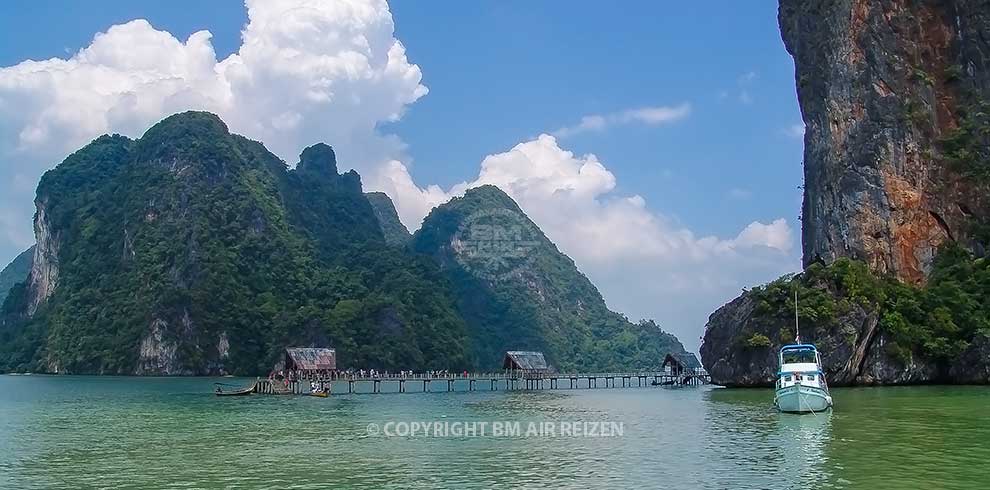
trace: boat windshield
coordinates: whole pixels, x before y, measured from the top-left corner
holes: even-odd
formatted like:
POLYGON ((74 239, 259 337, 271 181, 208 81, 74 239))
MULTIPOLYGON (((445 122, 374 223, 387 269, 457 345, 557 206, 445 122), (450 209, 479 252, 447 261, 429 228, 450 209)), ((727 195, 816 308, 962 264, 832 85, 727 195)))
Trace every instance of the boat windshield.
POLYGON ((786 350, 782 352, 783 364, 801 363, 816 363, 816 355, 815 351, 806 349, 801 350, 786 350))

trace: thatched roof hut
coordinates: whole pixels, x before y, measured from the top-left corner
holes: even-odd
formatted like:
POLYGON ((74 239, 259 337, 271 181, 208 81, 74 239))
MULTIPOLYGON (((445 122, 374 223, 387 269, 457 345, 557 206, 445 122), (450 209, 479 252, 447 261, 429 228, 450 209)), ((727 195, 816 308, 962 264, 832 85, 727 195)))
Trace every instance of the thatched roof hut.
POLYGON ((546 360, 542 352, 530 351, 507 351, 503 361, 503 369, 531 372, 552 372, 552 368, 546 360))
POLYGON ((665 358, 661 367, 664 371, 669 366, 672 373, 679 374, 688 371, 692 371, 702 366, 694 354, 687 352, 678 352, 676 353, 668 353, 665 358))
POLYGON ((298 373, 317 372, 327 372, 336 370, 336 355, 335 350, 331 348, 301 347, 291 347, 285 349, 284 364, 284 368, 289 371, 294 371, 298 373))

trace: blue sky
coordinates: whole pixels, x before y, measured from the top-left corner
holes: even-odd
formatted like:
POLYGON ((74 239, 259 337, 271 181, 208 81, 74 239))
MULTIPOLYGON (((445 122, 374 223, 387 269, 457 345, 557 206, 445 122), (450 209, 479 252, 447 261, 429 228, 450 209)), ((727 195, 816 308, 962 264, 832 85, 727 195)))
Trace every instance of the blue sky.
MULTIPOLYGON (((576 166, 588 162, 584 155, 593 153, 614 178, 614 185, 595 195, 596 209, 620 213, 609 205, 635 195, 641 198, 649 219, 664 222, 649 237, 671 233, 716 238, 732 253, 687 268, 669 266, 678 256, 653 254, 655 282, 676 282, 692 276, 707 277, 703 285, 684 284, 691 294, 643 286, 651 277, 627 278, 639 265, 584 246, 582 236, 553 224, 552 201, 509 191, 599 286, 611 306, 635 318, 655 317, 694 349, 707 313, 733 296, 741 286, 766 281, 798 266, 802 143, 791 59, 784 49, 776 22, 776 1, 628 2, 618 8, 591 1, 487 2, 398 0, 390 3, 395 38, 404 45, 409 64, 418 66, 426 96, 404 87, 400 118, 375 117, 376 136, 388 135, 391 143, 399 142, 386 158, 401 161, 418 187, 436 185, 447 195, 466 183, 483 181, 478 166, 486 156, 506 154, 514 147, 564 127, 573 127, 588 115, 608 116, 640 108, 691 107, 688 115, 666 124, 621 123, 557 138, 553 148, 574 152, 576 166), (793 246, 771 250, 743 250, 741 230, 754 223, 767 224, 780 219, 786 220, 793 246)), ((112 0, 93 4, 57 1, 0 3, 0 67, 13 67, 28 59, 69 58, 92 42, 95 34, 135 19, 147 19, 155 30, 169 33, 181 43, 196 31, 209 30, 218 61, 238 52, 248 16, 243 2, 128 2, 112 0)), ((344 167, 352 155, 368 186, 375 169, 367 138, 341 142, 339 134, 351 134, 353 127, 293 135, 312 144, 315 137, 351 152, 338 155, 344 167)), ((0 225, 14 229, 0 239, 0 262, 15 257, 29 242, 30 206, 0 208, 0 225)), ((11 150, 0 155, 15 181, 33 182, 65 154, 50 149, 25 156, 11 150), (37 157, 40 163, 25 171, 20 159, 37 157)), ((6 121, 0 110, 0 133, 26 127, 26 120, 6 121)), ((104 129, 139 137, 138 126, 118 128, 111 123, 104 129)), ((349 88, 369 100, 382 94, 359 87, 349 88)), ((290 162, 297 145, 288 145, 279 155, 290 162)), ((244 131, 273 147, 276 138, 244 131)), ((11 189, 9 200, 30 201, 11 189)), ((43 106, 27 105, 26 113, 43 106)))
POLYGON ((784 49, 776 22, 776 2, 632 2, 624 9, 607 8, 600 2, 440 2, 425 10, 420 2, 393 2, 397 36, 406 44, 411 60, 424 68, 424 82, 432 91, 394 128, 406 141, 415 160, 413 176, 450 184, 469 178, 478 156, 505 150, 524 137, 577 122, 585 114, 614 112, 631 107, 691 102, 692 116, 676 126, 627 128, 582 136, 569 142, 575 152, 597 154, 617 176, 621 191, 643 195, 703 233, 730 233, 754 219, 770 219, 782 216, 795 219, 800 211, 802 140, 786 136, 783 130, 801 121, 794 86, 793 62, 784 49), (752 200, 728 200, 733 187, 754 192, 752 200), (748 104, 738 101, 743 88, 753 100, 748 104), (740 82, 751 72, 757 76, 748 82, 740 82))

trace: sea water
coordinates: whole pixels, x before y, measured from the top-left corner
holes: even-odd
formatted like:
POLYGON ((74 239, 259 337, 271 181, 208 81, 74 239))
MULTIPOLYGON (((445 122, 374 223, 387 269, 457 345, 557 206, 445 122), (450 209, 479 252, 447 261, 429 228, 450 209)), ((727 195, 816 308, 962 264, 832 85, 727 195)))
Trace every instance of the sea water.
POLYGON ((780 414, 773 409, 771 389, 733 390, 709 387, 654 387, 579 389, 524 391, 467 391, 467 382, 458 382, 453 393, 446 392, 446 382, 434 383, 434 393, 334 394, 330 397, 280 396, 215 397, 213 381, 236 384, 251 380, 58 376, 0 376, 0 488, 82 488, 103 487, 164 488, 581 489, 670 488, 677 489, 902 488, 983 489, 990 481, 990 387, 901 387, 834 389, 835 410, 815 415, 780 414))

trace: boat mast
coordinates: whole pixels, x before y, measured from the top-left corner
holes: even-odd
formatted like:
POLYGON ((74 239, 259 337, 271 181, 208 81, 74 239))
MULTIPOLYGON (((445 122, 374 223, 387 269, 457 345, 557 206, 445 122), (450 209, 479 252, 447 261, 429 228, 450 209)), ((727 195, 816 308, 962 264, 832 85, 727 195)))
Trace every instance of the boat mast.
POLYGON ((795 318, 795 332, 796 334, 795 339, 795 343, 799 344, 801 343, 800 338, 799 327, 798 304, 798 293, 797 288, 795 288, 794 295, 794 302, 795 308, 794 306, 795 318))

